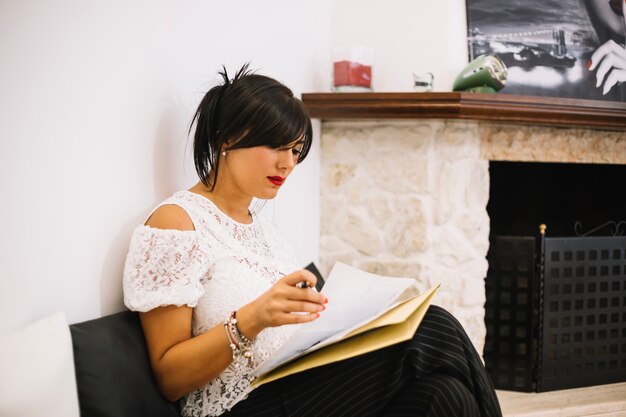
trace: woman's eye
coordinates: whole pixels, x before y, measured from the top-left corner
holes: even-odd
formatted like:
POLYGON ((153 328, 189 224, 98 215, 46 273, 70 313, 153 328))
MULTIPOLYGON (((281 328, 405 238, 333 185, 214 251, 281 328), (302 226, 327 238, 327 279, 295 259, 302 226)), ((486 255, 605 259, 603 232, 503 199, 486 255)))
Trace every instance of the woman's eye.
POLYGON ((280 148, 277 150, 282 151, 291 151, 294 156, 299 156, 302 152, 303 151, 299 148, 293 147, 283 147, 285 148, 280 148))

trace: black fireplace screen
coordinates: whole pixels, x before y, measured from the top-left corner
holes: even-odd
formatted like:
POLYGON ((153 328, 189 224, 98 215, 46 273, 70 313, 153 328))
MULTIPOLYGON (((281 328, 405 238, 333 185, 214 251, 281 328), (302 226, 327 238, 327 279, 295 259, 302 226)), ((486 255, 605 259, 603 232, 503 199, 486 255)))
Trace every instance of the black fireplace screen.
POLYGON ((546 391, 626 381, 626 236, 553 238, 542 235, 538 238, 526 236, 492 236, 488 257, 489 271, 486 280, 486 317, 487 335, 484 355, 486 367, 496 388, 520 391, 546 391))

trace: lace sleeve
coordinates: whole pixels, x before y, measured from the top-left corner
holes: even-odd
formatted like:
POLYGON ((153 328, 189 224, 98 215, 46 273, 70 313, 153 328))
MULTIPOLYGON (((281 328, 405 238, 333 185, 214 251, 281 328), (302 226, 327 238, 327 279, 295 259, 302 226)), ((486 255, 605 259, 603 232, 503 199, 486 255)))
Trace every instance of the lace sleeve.
POLYGON ((208 255, 199 241, 199 233, 194 231, 164 230, 141 225, 134 231, 125 264, 123 282, 124 298, 125 306, 134 311, 146 312, 157 307, 171 305, 195 307, 204 291, 200 278, 208 270, 208 255))

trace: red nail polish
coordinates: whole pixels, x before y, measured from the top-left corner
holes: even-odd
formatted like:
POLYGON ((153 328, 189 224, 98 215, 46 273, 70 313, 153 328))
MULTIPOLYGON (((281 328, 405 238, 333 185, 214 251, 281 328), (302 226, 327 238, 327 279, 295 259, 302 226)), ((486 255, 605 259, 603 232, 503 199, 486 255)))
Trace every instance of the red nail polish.
MULTIPOLYGON (((587 61, 586 66, 589 69, 590 68, 592 64, 592 60, 591 59, 587 61)), ((625 1, 626 3, 626 0, 625 1)))
POLYGON ((327 308, 325 306, 322 306, 322 311, 323 311, 327 308))
POLYGON ((324 300, 324 303, 328 303, 328 299, 326 297, 324 300))

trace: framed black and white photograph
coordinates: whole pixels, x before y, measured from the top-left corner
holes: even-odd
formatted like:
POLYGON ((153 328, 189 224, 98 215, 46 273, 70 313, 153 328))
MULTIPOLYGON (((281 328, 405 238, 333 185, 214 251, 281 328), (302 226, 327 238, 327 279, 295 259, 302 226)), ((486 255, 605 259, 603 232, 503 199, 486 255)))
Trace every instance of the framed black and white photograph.
POLYGON ((622 0, 467 0, 468 42, 470 61, 483 54, 497 54, 508 68, 508 83, 501 93, 619 101, 626 101, 626 51, 624 47, 626 8, 622 0))

